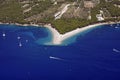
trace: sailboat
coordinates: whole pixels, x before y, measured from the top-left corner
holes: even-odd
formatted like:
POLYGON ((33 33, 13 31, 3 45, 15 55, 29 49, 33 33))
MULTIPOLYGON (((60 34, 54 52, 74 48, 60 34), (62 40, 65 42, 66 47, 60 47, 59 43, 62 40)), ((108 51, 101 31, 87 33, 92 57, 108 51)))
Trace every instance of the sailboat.
POLYGON ((2 35, 4 38, 6 35, 4 31, 2 35))
POLYGON ((19 43, 19 47, 22 47, 22 43, 20 41, 19 43))

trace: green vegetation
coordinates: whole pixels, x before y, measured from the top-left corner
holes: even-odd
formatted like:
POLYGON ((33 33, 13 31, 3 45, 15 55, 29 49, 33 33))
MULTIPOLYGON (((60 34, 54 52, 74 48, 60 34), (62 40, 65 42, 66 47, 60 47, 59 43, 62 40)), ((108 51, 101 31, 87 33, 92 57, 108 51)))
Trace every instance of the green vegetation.
POLYGON ((50 7, 51 7, 52 3, 50 0, 41 1, 35 0, 32 2, 28 4, 30 4, 30 8, 31 6, 32 8, 33 9, 23 15, 25 15, 25 17, 30 17, 30 16, 38 14, 44 11, 50 7))
MULTIPOLYGON (((54 19, 54 15, 59 9, 62 4, 64 4, 65 5, 67 3, 73 4, 71 3, 75 1, 76 0, 66 0, 62 2, 58 2, 58 4, 57 5, 53 5, 53 1, 52 3, 51 0, 0 0, 0 22, 5 22, 20 23, 22 24, 27 23, 31 23, 29 22, 36 23, 50 23, 62 34, 63 34, 70 31, 75 29, 79 27, 83 27, 90 24, 98 22, 96 17, 97 16, 95 15, 100 13, 99 10, 103 10, 105 15, 105 21, 120 21, 120 8, 114 4, 119 5, 120 5, 120 1, 116 0, 114 0, 111 2, 107 2, 104 0, 100 0, 100 3, 93 8, 91 8, 91 15, 92 19, 91 20, 87 20, 87 17, 83 18, 75 18, 77 17, 67 18, 63 17, 59 19, 55 20, 54 19), (26 1, 28 2, 23 3, 21 2, 26 1), (24 7, 22 7, 26 5, 28 6, 24 7), (40 16, 35 16, 38 15, 40 16)), ((81 6, 78 3, 82 2, 80 1, 82 0, 78 0, 77 4, 73 6, 74 8, 72 9, 77 9, 78 5, 79 5, 80 9, 83 10, 83 4, 81 4, 81 6)), ((84 12, 86 13, 90 10, 88 9, 84 9, 88 11, 84 12)), ((84 14, 83 12, 82 14, 84 14)))
MULTIPOLYGON (((101 0, 100 4, 99 4, 95 7, 92 9, 91 10, 91 14, 92 20, 80 19, 73 18, 69 19, 61 19, 53 21, 52 23, 57 30, 61 33, 64 34, 66 32, 68 32, 75 29, 79 27, 83 27, 90 24, 98 22, 96 17, 97 16, 95 15, 100 13, 99 10, 102 10, 106 8, 109 12, 111 16, 111 17, 120 16, 120 8, 115 7, 113 4, 113 2, 108 2, 110 3, 106 2, 104 1, 106 0, 101 0)), ((117 21, 115 20, 119 21, 120 19, 119 18, 117 19, 109 18, 104 21, 117 21)))
MULTIPOLYGON (((118 0, 112 0, 114 1, 110 2, 106 2, 105 0, 101 0, 100 4, 99 4, 94 8, 92 9, 92 13, 93 15, 100 12, 98 11, 100 10, 107 9, 111 15, 111 17, 120 16, 120 8, 114 6, 114 3, 116 3, 116 1, 118 2, 118 0)), ((119 0, 119 2, 120 2, 120 1, 119 0)))
POLYGON ((23 20, 24 18, 22 12, 21 5, 17 2, 14 0, 10 0, 12 1, 7 1, 7 3, 2 3, 4 4, 0 5, 0 21, 9 22, 25 22, 23 20))
POLYGON ((61 19, 55 20, 52 22, 51 22, 54 27, 62 34, 63 34, 70 31, 75 29, 78 28, 83 27, 90 24, 91 22, 92 24, 92 21, 78 18, 71 18, 69 19, 61 19))

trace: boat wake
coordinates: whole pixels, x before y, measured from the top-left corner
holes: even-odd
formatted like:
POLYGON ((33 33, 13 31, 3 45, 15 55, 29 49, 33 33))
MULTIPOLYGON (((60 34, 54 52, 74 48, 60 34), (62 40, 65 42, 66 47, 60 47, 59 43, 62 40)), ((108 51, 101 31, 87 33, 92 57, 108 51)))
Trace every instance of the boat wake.
POLYGON ((50 59, 58 60, 62 61, 66 60, 58 57, 49 56, 50 59))
POLYGON ((113 48, 113 51, 117 53, 120 53, 120 50, 113 48))

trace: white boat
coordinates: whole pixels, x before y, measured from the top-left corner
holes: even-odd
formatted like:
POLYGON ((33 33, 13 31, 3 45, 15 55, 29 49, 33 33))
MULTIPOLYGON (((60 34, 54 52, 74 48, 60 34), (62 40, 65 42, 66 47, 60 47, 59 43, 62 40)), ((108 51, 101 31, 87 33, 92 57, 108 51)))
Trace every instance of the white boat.
POLYGON ((114 48, 113 47, 113 51, 119 53, 120 53, 120 51, 114 48))
POLYGON ((57 60, 64 60, 64 59, 56 57, 51 56, 48 58, 52 59, 57 60))
POLYGON ((26 44, 28 41, 29 40, 26 40, 26 44))
POLYGON ((5 37, 6 35, 7 34, 3 33, 2 36, 5 37))
POLYGON ((17 39, 21 39, 20 35, 19 37, 18 35, 17 39))
POLYGON ((22 43, 20 41, 19 43, 19 47, 22 47, 22 43))

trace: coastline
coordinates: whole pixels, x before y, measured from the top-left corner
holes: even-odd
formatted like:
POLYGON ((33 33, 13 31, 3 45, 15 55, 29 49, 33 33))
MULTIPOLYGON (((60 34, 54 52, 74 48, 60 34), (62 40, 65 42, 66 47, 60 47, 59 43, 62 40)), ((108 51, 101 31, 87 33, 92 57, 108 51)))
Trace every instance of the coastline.
MULTIPOLYGON (((64 40, 73 36, 77 34, 92 28, 103 25, 111 24, 115 24, 115 22, 107 23, 109 22, 106 22, 102 23, 98 23, 86 26, 81 28, 77 28, 77 29, 71 31, 64 34, 61 34, 54 28, 49 24, 43 26, 48 28, 50 28, 48 29, 52 32, 53 38, 53 42, 51 42, 55 45, 58 45, 62 43, 63 40, 64 42, 64 40)), ((120 22, 119 21, 119 23, 120 23, 120 22)))
POLYGON ((77 29, 71 31, 64 34, 60 34, 50 23, 46 24, 44 23, 36 24, 30 23, 32 24, 26 24, 12 23, 4 23, 0 22, 0 24, 7 24, 10 25, 8 24, 12 25, 23 26, 31 26, 40 27, 44 27, 48 28, 51 32, 53 36, 52 44, 55 45, 60 45, 62 42, 63 41, 66 39, 71 37, 77 34, 92 28, 103 25, 112 24, 120 23, 120 21, 116 22, 110 21, 112 22, 103 22, 99 23, 101 22, 97 23, 91 24, 81 28, 77 28, 77 29))
MULTIPOLYGON (((103 25, 111 24, 115 24, 116 22, 103 22, 101 23, 97 23, 86 26, 81 28, 77 28, 77 29, 71 31, 64 34, 60 34, 55 28, 53 28, 51 24, 44 25, 44 27, 45 27, 49 28, 52 33, 53 37, 53 42, 52 43, 56 45, 58 45, 62 43, 63 40, 64 42, 64 40, 73 36, 77 34, 92 28, 103 25)), ((120 23, 120 22, 118 22, 116 23, 120 23)))
POLYGON ((0 23, 1 24, 6 24, 11 25, 24 26, 31 26, 40 27, 44 27, 44 25, 48 24, 46 23, 37 23, 39 24, 33 23, 27 23, 23 24, 19 23, 13 23, 5 22, 7 23, 1 22, 0 23))

